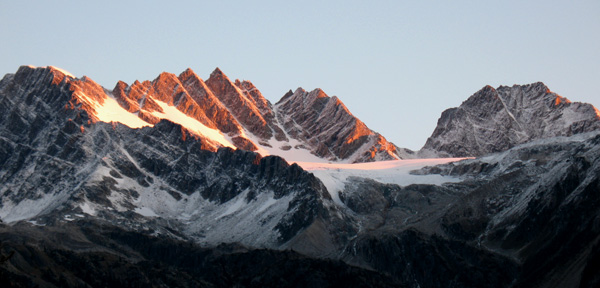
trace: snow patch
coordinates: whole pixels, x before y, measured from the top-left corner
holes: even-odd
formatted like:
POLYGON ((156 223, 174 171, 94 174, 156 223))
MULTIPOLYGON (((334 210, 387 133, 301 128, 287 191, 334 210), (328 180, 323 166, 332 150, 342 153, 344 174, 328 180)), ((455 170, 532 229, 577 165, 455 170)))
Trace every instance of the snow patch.
POLYGON ((45 194, 40 198, 34 200, 30 199, 24 199, 16 204, 8 199, 2 199, 3 203, 0 209, 0 219, 5 222, 9 223, 32 218, 42 213, 46 210, 51 210, 55 207, 59 206, 67 200, 69 195, 65 190, 61 193, 57 194, 45 194))
POLYGON ((191 117, 180 111, 175 107, 163 102, 156 99, 153 99, 162 109, 165 112, 158 112, 156 111, 152 112, 152 115, 159 118, 169 120, 173 122, 181 125, 187 129, 197 134, 201 135, 226 147, 236 148, 219 130, 210 128, 206 126, 197 120, 191 117))
POLYGON ((83 213, 93 216, 97 215, 96 214, 96 211, 89 205, 91 204, 87 202, 83 202, 79 207, 82 209, 83 213))
POLYGON ((243 136, 252 141, 258 148, 257 152, 263 156, 274 155, 284 158, 287 162, 292 163, 298 161, 325 163, 329 160, 318 157, 310 152, 312 151, 301 147, 305 144, 288 136, 289 141, 277 141, 274 136, 267 142, 269 146, 258 144, 265 141, 260 139, 248 131, 244 131, 243 136), (289 146, 292 147, 288 150, 281 149, 285 146, 289 146))
POLYGON ((152 125, 146 122, 139 118, 136 114, 129 112, 119 105, 115 98, 110 94, 104 99, 104 103, 100 105, 100 104, 94 101, 88 101, 95 107, 96 116, 100 121, 109 123, 112 122, 118 122, 127 126, 131 128, 139 128, 152 125))
POLYGON ((27 220, 29 221, 25 221, 35 226, 39 226, 42 227, 47 225, 45 224, 41 224, 39 223, 35 220, 27 220))
POLYGON ((262 212, 264 211, 271 206, 277 202, 277 200, 272 197, 269 197, 264 203, 258 210, 258 212, 262 212))
MULTIPOLYGON (((215 218, 215 220, 217 220, 221 218, 231 214, 239 210, 245 203, 245 198, 246 192, 249 190, 247 190, 242 193, 235 198, 239 198, 238 199, 226 209, 224 213, 215 218)), ((231 202, 231 201, 232 200, 228 201, 231 202)))
POLYGON ((437 158, 433 159, 423 159, 397 160, 351 164, 335 163, 295 162, 304 169, 312 173, 323 182, 335 203, 344 206, 339 196, 339 192, 343 191, 349 177, 358 177, 372 179, 381 183, 396 184, 402 186, 414 184, 427 184, 440 185, 447 182, 456 182, 461 181, 457 178, 448 176, 434 175, 411 175, 410 171, 417 170, 427 166, 431 166, 463 160, 466 158, 437 158))
POLYGON ((137 207, 134 211, 134 212, 143 216, 150 217, 157 217, 160 215, 158 215, 151 209, 147 207, 137 207))

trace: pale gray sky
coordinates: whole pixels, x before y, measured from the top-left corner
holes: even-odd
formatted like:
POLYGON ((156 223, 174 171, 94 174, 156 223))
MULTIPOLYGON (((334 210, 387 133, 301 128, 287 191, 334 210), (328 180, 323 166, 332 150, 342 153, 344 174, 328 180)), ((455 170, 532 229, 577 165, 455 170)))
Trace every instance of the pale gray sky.
POLYGON ((400 147, 419 149, 433 130, 442 111, 456 106, 484 86, 523 84, 542 81, 553 91, 572 100, 600 105, 600 1, 300 1, 292 3, 288 1, 97 1, 0 1, 0 74, 14 73, 20 65, 56 66, 69 71, 78 77, 85 75, 111 90, 118 81, 151 80, 164 71, 177 74, 190 67, 205 80, 217 65, 231 78, 251 80, 273 104, 288 90, 321 88, 331 96, 337 95, 357 117, 400 147))

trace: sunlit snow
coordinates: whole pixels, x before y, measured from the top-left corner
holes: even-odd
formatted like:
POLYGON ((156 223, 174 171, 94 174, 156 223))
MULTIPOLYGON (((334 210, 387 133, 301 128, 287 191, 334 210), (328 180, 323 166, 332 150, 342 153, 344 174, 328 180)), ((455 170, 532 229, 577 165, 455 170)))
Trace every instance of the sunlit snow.
POLYGON ((302 162, 295 162, 304 169, 312 173, 321 180, 326 187, 334 201, 339 205, 343 205, 339 197, 339 192, 343 191, 349 177, 359 177, 372 179, 379 182, 384 183, 396 184, 402 186, 413 184, 431 184, 438 185, 448 182, 456 182, 461 181, 457 178, 435 174, 429 175, 411 175, 410 171, 417 170, 427 166, 433 166, 462 160, 466 158, 437 158, 433 159, 423 159, 397 160, 350 164, 330 163, 302 162))
POLYGON ((274 155, 280 156, 290 163, 298 161, 313 162, 325 163, 327 160, 312 154, 310 150, 303 148, 295 148, 298 146, 302 145, 303 143, 288 136, 289 141, 277 141, 274 136, 267 142, 271 147, 265 145, 261 145, 262 140, 261 140, 250 132, 244 129, 244 130, 241 136, 250 140, 255 143, 258 149, 256 152, 263 156, 274 155), (286 150, 282 148, 287 145, 290 149, 286 150))
MULTIPOLYGON (((131 128, 140 128, 146 126, 153 126, 139 118, 136 114, 129 112, 120 106, 116 100, 109 94, 108 97, 104 99, 104 103, 101 105, 95 105, 96 115, 100 121, 105 122, 118 122, 127 126, 131 128)), ((93 102, 89 101, 92 103, 97 103, 93 102)))
POLYGON ((154 116, 162 119, 166 119, 179 124, 195 133, 202 135, 224 146, 234 148, 236 147, 230 142, 227 139, 219 130, 213 129, 206 126, 197 120, 191 117, 180 111, 175 107, 155 99, 152 99, 163 109, 163 113, 155 111, 151 113, 154 116))
POLYGON ((67 76, 69 76, 73 78, 76 78, 73 74, 61 68, 56 67, 54 66, 50 66, 50 68, 54 69, 59 71, 67 76))

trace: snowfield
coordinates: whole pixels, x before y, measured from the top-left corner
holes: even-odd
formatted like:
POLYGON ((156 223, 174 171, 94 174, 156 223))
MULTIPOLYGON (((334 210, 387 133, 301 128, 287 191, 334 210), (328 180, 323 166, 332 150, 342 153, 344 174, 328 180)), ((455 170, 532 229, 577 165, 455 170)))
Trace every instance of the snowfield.
POLYGON ((379 182, 389 184, 396 184, 402 186, 414 184, 429 184, 438 185, 448 182, 457 182, 461 179, 455 177, 436 175, 411 175, 410 171, 417 170, 427 166, 431 166, 464 160, 468 158, 436 158, 432 159, 421 159, 399 160, 383 161, 351 164, 329 163, 307 162, 294 162, 304 169, 312 173, 321 180, 336 203, 343 206, 339 196, 339 192, 343 191, 349 177, 358 177, 372 179, 379 182))

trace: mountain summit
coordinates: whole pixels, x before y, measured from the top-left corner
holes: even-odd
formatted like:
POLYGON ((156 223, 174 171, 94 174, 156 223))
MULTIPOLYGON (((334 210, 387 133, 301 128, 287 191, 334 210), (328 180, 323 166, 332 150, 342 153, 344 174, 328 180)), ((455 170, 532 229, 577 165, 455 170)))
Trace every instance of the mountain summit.
POLYGON ((486 86, 471 96, 458 107, 445 110, 439 119, 437 126, 420 152, 424 156, 453 157, 478 157, 489 153, 505 151, 514 146, 539 139, 561 136, 569 136, 591 131, 600 130, 600 112, 590 104, 570 101, 551 91, 541 81, 527 85, 501 86, 496 89, 490 86, 486 86))
POLYGON ((275 105, 279 122, 290 137, 308 145, 313 148, 313 152, 320 157, 326 158, 353 159, 357 162, 366 162, 376 160, 385 160, 398 159, 396 147, 379 134, 372 131, 361 121, 352 115, 345 105, 336 96, 330 97, 319 88, 309 92, 299 87, 294 93, 288 93, 275 105))
POLYGON ((365 162, 398 159, 396 147, 379 134, 371 130, 362 122, 352 115, 337 97, 329 98, 320 88, 308 93, 300 88, 295 93, 287 94, 275 105, 271 104, 250 81, 232 81, 217 67, 205 82, 189 68, 179 75, 163 72, 154 80, 129 84, 119 81, 112 90, 105 89, 86 76, 79 79, 63 70, 53 67, 38 68, 24 65, 13 75, 9 75, 3 80, 7 86, 22 86, 43 91, 59 85, 69 109, 81 110, 89 115, 92 122, 118 122, 133 128, 152 126, 164 119, 179 124, 193 136, 203 140, 203 149, 215 151, 220 147, 229 147, 258 152, 262 155, 279 155, 290 161, 322 161, 365 162))
POLYGON ((178 76, 164 72, 152 81, 119 82, 111 92, 87 77, 77 78, 55 67, 38 68, 25 66, 0 80, 0 263, 0 282, 10 287, 128 287, 132 286, 199 287, 326 287, 335 286, 388 287, 598 287, 600 250, 600 132, 582 133, 597 128, 597 112, 591 105, 572 103, 548 90, 543 84, 483 89, 457 108, 446 111, 429 143, 438 154, 504 152, 475 159, 453 158, 374 162, 395 157, 395 147, 354 117, 337 97, 329 97, 320 89, 309 92, 300 88, 271 105, 250 81, 232 81, 218 69, 205 82, 189 68, 178 76), (291 159, 320 162, 288 163, 276 153, 291 159), (330 159, 340 162, 322 163, 330 159))

